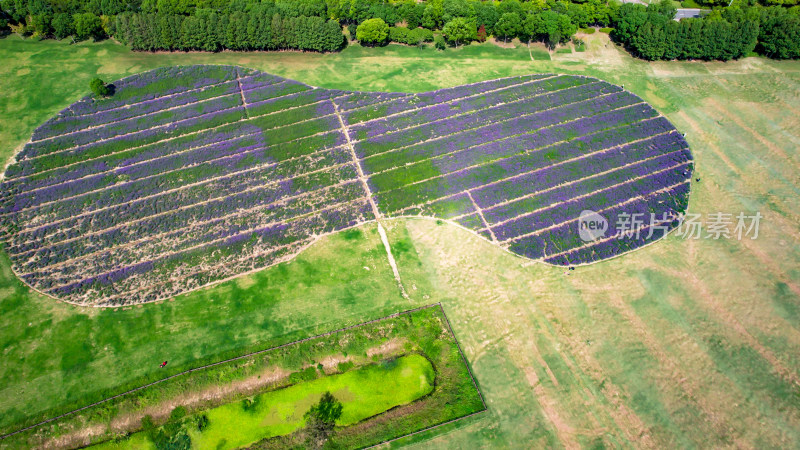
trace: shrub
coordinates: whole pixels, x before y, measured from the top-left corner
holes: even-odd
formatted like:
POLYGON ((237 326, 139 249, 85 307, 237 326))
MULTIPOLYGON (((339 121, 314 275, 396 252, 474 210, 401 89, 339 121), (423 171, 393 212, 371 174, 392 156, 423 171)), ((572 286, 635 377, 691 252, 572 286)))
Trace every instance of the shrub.
POLYGON ((446 48, 446 44, 444 40, 445 39, 438 35, 434 38, 435 45, 434 43, 436 49, 439 50, 445 50, 446 48))
POLYGON ((614 29, 609 27, 599 28, 599 32, 607 34, 610 34, 614 29))
POLYGON ((385 43, 389 35, 389 26, 385 23, 383 19, 376 18, 366 20, 359 25, 356 30, 356 38, 364 45, 380 45, 385 43))
POLYGON ((410 29, 405 27, 389 27, 389 40, 393 42, 410 45, 417 45, 424 42, 429 42, 433 41, 433 32, 427 29, 421 28, 410 29))
POLYGON ((585 34, 592 34, 596 32, 596 29, 594 28, 588 27, 590 28, 581 28, 580 31, 585 34))
POLYGON ((209 420, 206 414, 202 414, 202 415, 198 417, 197 424, 197 429, 202 432, 209 424, 209 420))

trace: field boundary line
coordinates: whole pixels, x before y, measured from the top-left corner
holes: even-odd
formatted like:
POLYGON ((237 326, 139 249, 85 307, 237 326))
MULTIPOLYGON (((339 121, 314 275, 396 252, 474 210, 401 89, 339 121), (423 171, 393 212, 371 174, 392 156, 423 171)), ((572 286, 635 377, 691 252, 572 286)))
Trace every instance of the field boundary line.
MULTIPOLYGON (((242 87, 241 81, 241 77, 238 66, 235 70, 236 74, 236 81, 238 88, 242 105, 244 107, 245 117, 247 119, 249 119, 248 104, 245 97, 244 91, 242 87)), ((271 84, 267 86, 271 86, 271 84)))
POLYGON ((445 425, 483 413, 488 411, 488 406, 475 378, 470 365, 457 338, 441 302, 428 306, 438 306, 445 320, 445 324, 456 345, 462 360, 467 370, 474 388, 478 394, 482 404, 483 409, 469 414, 423 428, 410 433, 380 442, 363 448, 369 449, 405 438, 411 436, 426 432, 445 425))
MULTIPOLYGON (((23 432, 60 419, 90 408, 124 396, 190 373, 199 371, 231 362, 252 357, 311 340, 330 336, 359 327, 398 317, 437 306, 441 307, 440 302, 394 313, 389 315, 314 335, 264 349, 255 351, 185 370, 155 381, 130 389, 126 391, 103 399, 82 407, 78 408, 6 434, 0 435, 1 440, 23 432)), ((478 391, 483 401, 482 395, 478 389, 478 391)))

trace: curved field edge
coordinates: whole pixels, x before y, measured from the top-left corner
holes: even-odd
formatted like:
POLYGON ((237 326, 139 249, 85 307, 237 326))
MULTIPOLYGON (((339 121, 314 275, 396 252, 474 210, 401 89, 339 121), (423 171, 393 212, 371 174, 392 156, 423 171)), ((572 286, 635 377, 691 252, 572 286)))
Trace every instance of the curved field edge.
MULTIPOLYGON (((137 54, 109 42, 88 45, 0 39, 0 51, 6 58, 0 103, 5 128, 0 131, 1 151, 6 154, 24 142, 39 123, 83 94, 90 79, 100 72, 107 80, 162 65, 215 62, 238 63, 331 88, 419 91, 533 71, 589 74, 622 85, 651 102, 688 134, 702 181, 693 187, 690 212, 760 210, 765 216, 761 236, 755 241, 702 240, 688 241, 671 236, 639 253, 586 267, 566 277, 562 270, 537 264, 529 267, 468 234, 410 221, 406 231, 389 230, 399 261, 414 298, 442 299, 492 407, 473 424, 441 435, 419 437, 428 448, 527 441, 545 447, 577 442, 585 445, 674 447, 676 441, 696 446, 729 446, 734 441, 755 447, 797 446, 799 423, 780 388, 785 381, 776 368, 797 372, 798 339, 796 251, 797 192, 792 182, 798 171, 795 149, 797 122, 785 113, 799 104, 800 64, 751 58, 725 64, 693 62, 648 63, 632 59, 609 43, 606 34, 587 35, 588 52, 531 61, 527 49, 495 49, 487 45, 439 53, 402 48, 348 49, 341 55, 261 54, 137 54), (542 381, 531 394, 533 375, 542 381), (586 423, 608 425, 603 428, 584 428, 586 423)), ((94 387, 73 381, 92 379, 98 389, 147 371, 158 373, 157 362, 142 356, 161 348, 183 357, 201 357, 229 345, 247 346, 263 337, 262 315, 248 307, 252 293, 233 298, 227 289, 197 302, 190 299, 204 293, 195 291, 182 305, 170 302, 112 311, 120 321, 100 310, 77 308, 33 294, 10 273, 6 258, 2 264, 2 378, 8 383, 0 402, 4 421, 58 402, 57 398, 81 396, 94 387), (254 318, 233 324, 240 334, 222 337, 209 321, 229 323, 239 313, 254 318), (156 332, 162 323, 174 323, 171 340, 156 332), (200 347, 200 328, 213 347, 200 347), (94 332, 104 328, 117 328, 116 332, 94 332)), ((268 288, 260 298, 291 332, 313 326, 313 322, 377 317, 376 308, 409 304, 394 293, 393 279, 326 296, 328 277, 310 277, 300 270, 268 288), (275 289, 285 289, 283 307, 274 306, 275 289), (317 302, 333 306, 320 315, 317 302), (364 296, 359 289, 378 293, 364 296)), ((326 272, 342 283, 358 283, 358 277, 344 277, 341 271, 361 269, 361 262, 344 260, 343 270, 326 272)), ((318 246, 289 264, 297 268, 310 257, 326 265, 335 262, 320 255, 318 246)))
MULTIPOLYGON (((54 281, 60 279, 56 277, 62 270, 66 273, 76 270, 68 265, 64 269, 60 268, 56 269, 50 269, 48 264, 55 264, 59 266, 63 264, 55 263, 44 263, 49 272, 55 270, 54 280, 49 280, 46 275, 38 276, 36 274, 38 270, 34 269, 28 268, 28 272, 24 274, 18 273, 21 278, 32 287, 42 292, 55 298, 63 299, 66 298, 70 302, 77 304, 92 304, 102 306, 120 306, 131 303, 152 301, 157 300, 165 295, 155 295, 154 298, 151 291, 156 288, 146 288, 148 287, 138 288, 135 297, 131 297, 132 300, 126 301, 126 294, 103 294, 106 290, 110 289, 115 292, 120 290, 119 288, 115 289, 107 288, 102 287, 102 284, 112 285, 118 283, 116 277, 128 277, 140 273, 146 273, 150 271, 155 271, 155 269, 141 268, 140 266, 144 265, 148 267, 152 266, 157 260, 164 260, 159 262, 159 273, 163 272, 168 269, 160 266, 171 267, 175 265, 180 268, 182 259, 175 258, 168 253, 156 253, 157 258, 148 260, 133 260, 138 262, 132 266, 128 265, 129 266, 108 266, 108 271, 111 268, 116 268, 111 272, 105 273, 102 271, 96 275, 89 274, 82 278, 74 278, 78 275, 61 275, 61 281, 54 281), (73 289, 73 285, 77 284, 82 286, 74 295, 70 294, 69 289, 73 289), (50 291, 45 292, 40 288, 39 284, 49 285, 51 287, 50 291), (90 294, 94 295, 95 299, 91 300, 85 297, 90 294), (71 296, 78 296, 81 300, 70 300, 71 296), (70 280, 66 283, 72 283, 61 286, 57 283, 64 283, 64 280, 70 280), (84 292, 84 284, 89 287, 88 293, 84 292), (35 286, 33 283, 34 279, 39 281, 35 286), (108 277, 111 281, 106 280, 101 277, 108 277), (98 289, 100 293, 91 293, 98 289), (61 293, 63 295, 56 295, 55 292, 61 293), (51 285, 56 282, 55 288, 51 285), (80 280, 80 284, 76 281, 73 280, 80 280), (62 291, 62 289, 68 289, 67 291, 62 291), (30 278, 30 283, 26 278, 30 278), (174 258, 175 262, 171 262, 174 258)), ((548 242, 553 241, 552 244, 556 245, 562 243, 562 237, 554 237, 550 235, 549 228, 554 228, 553 233, 557 231, 564 233, 561 229, 574 219, 569 220, 565 222, 558 222, 558 220, 567 220, 564 218, 560 219, 554 219, 554 225, 543 229, 537 228, 528 228, 530 237, 527 237, 523 231, 521 235, 514 235, 519 231, 512 231, 512 235, 504 237, 506 238, 505 245, 501 246, 508 248, 514 248, 510 251, 517 253, 521 252, 526 254, 525 257, 530 257, 529 254, 544 253, 544 256, 535 259, 541 260, 549 264, 554 264, 567 265, 569 260, 568 255, 572 254, 580 259, 577 262, 573 261, 569 261, 569 265, 575 265, 584 264, 610 257, 615 257, 635 249, 647 243, 660 239, 664 233, 662 231, 651 238, 652 234, 648 235, 642 243, 637 240, 626 241, 609 238, 596 242, 592 242, 585 245, 581 246, 582 242, 572 243, 568 243, 566 249, 555 255, 551 254, 549 256, 546 247, 548 242), (602 252, 595 253, 593 250, 591 253, 584 254, 581 252, 588 251, 595 248, 602 249, 602 252), (531 250, 527 248, 533 246, 540 247, 544 244, 544 250, 531 250), (602 246, 610 243, 610 247, 607 249, 602 246), (544 232, 541 239, 537 236, 544 232), (564 261, 560 261, 563 259, 567 259, 564 261), (517 241, 522 238, 522 241, 517 241)), ((240 274, 244 274, 263 269, 264 267, 268 267, 277 263, 291 259, 305 248, 318 237, 327 233, 327 232, 315 233, 310 240, 304 235, 302 239, 296 237, 297 241, 289 240, 290 243, 284 246, 272 247, 267 246, 260 250, 254 248, 253 252, 257 255, 261 252, 267 251, 268 256, 264 256, 266 260, 259 263, 245 263, 245 260, 236 262, 243 267, 227 271, 232 273, 223 273, 217 274, 216 272, 208 273, 201 271, 197 274, 190 273, 190 276, 186 279, 189 281, 176 282, 174 283, 170 281, 168 291, 169 295, 173 295, 173 293, 186 292, 188 291, 205 287, 234 278, 240 274), (254 268, 246 269, 245 266, 255 266, 254 268), (269 256, 270 253, 274 253, 274 256, 269 256), (284 252, 282 247, 287 247, 284 252)), ((678 214, 682 212, 685 202, 689 195, 688 188, 688 184, 685 179, 684 182, 680 187, 687 185, 686 192, 673 192, 672 189, 659 195, 663 195, 664 200, 658 202, 663 204, 665 200, 669 200, 669 207, 662 207, 674 214, 673 205, 677 210, 678 214), (675 206, 670 202, 676 202, 675 206)), ((632 188, 628 188, 633 190, 638 196, 629 198, 624 196, 609 202, 609 209, 614 208, 619 208, 623 205, 630 202, 634 203, 647 201, 649 202, 661 197, 649 198, 662 191, 657 190, 652 192, 648 191, 644 193, 638 192, 632 188), (621 201, 623 203, 617 203, 621 201)), ((179 67, 169 70, 185 70, 190 73, 193 70, 210 70, 209 67, 214 68, 218 68, 221 70, 232 70, 236 72, 236 81, 238 82, 240 75, 240 69, 236 67, 226 66, 187 66, 185 67, 179 67)), ((684 177, 690 177, 692 164, 691 165, 692 157, 688 147, 683 147, 681 151, 684 157, 689 159, 678 166, 671 167, 670 170, 682 170, 678 167, 684 167, 683 171, 684 177)), ((202 241, 195 247, 198 247, 197 251, 193 250, 194 246, 185 250, 181 249, 178 253, 184 253, 189 251, 186 257, 200 258, 200 253, 196 253, 209 244, 202 241)), ((592 197, 617 186, 617 185, 606 186, 602 183, 607 183, 610 181, 604 181, 601 183, 604 187, 597 191, 590 190, 582 196, 586 197, 592 197)), ((622 178, 625 182, 617 183, 620 185, 637 183, 639 178, 647 178, 654 174, 646 171, 641 176, 632 178, 622 178)), ((478 230, 476 232, 487 234, 486 228, 490 222, 487 222, 483 217, 481 210, 477 205, 473 199, 472 201, 474 206, 483 221, 484 229, 478 230)), ((675 215, 670 221, 666 222, 667 226, 667 230, 672 230, 677 226, 678 220, 675 215)), ((518 201, 522 198, 532 195, 540 195, 539 191, 534 191, 519 198, 519 194, 515 194, 517 197, 512 197, 509 201, 513 202, 518 201)), ((619 146, 628 145, 624 140, 622 144, 615 144, 608 148, 603 148, 601 152, 609 152, 610 150, 619 146)), ((137 284, 134 279, 134 285, 146 285, 152 284, 153 280, 148 281, 146 278, 145 280, 139 280, 137 284)), ((259 233, 263 230, 251 230, 247 232, 253 231, 253 236, 261 236, 260 240, 267 239, 266 235, 262 236, 259 233)), ((531 170, 535 171, 547 169, 548 166, 541 167, 537 166, 532 166, 524 170, 531 170)), ((637 165, 645 160, 631 159, 626 165, 637 165)), ((656 118, 664 119, 667 125, 666 126, 674 131, 674 127, 663 116, 657 115, 656 118)), ((113 248, 109 249, 111 250, 101 247, 101 250, 96 251, 108 252, 108 255, 116 254, 113 248)), ((643 105, 648 105, 641 98, 629 93, 624 94, 637 99, 643 105)), ((521 211, 513 214, 520 214, 521 217, 532 213, 523 208, 521 211)), ((351 224, 355 220, 357 225, 364 220, 360 214, 357 219, 349 219, 351 224)), ((338 225, 334 225, 335 231, 352 227, 353 225, 342 227, 338 225)), ((23 251, 23 253, 28 253, 31 251, 37 251, 36 257, 32 260, 38 259, 40 255, 38 255, 38 251, 35 247, 31 250, 23 251)), ((252 76, 254 74, 258 74, 257 72, 249 71, 242 69, 247 76, 252 76)), ((555 189, 561 189, 560 185, 557 184, 549 188, 544 191, 549 191, 555 189)), ((610 172, 621 170, 621 168, 610 165, 610 172)), ((356 159, 356 164, 361 165, 363 160, 367 156, 359 156, 362 160, 356 159)), ((311 216, 310 217, 315 220, 322 220, 325 224, 325 216, 321 216, 318 218, 311 216)), ((369 175, 365 178, 363 175, 358 178, 367 179, 375 175, 371 172, 367 172, 369 175)), ((488 233, 491 234, 492 227, 498 226, 500 225, 493 221, 488 233)), ((511 157, 510 155, 499 158, 497 161, 492 160, 492 164, 495 164, 504 158, 511 157)), ((577 77, 589 80, 590 85, 592 80, 597 81, 599 80, 589 77, 577 77)), ((57 241, 48 245, 48 247, 56 245, 63 246, 59 241, 57 241)), ((367 198, 371 202, 373 202, 373 209, 375 209, 374 203, 372 199, 372 195, 368 193, 367 198)), ((552 209, 558 206, 554 204, 540 209, 552 209)), ((350 134, 343 122, 343 132, 346 134, 350 134)), ((483 188, 480 185, 463 192, 469 193, 469 190, 483 188)), ((454 195, 461 195, 464 193, 456 193, 458 194, 445 195, 443 198, 451 197, 454 195)), ((393 217, 403 217, 403 214, 389 214, 393 217)), ((48 259, 47 253, 52 251, 48 248, 44 254, 44 258, 48 259)), ((512 218, 505 221, 512 220, 519 222, 519 217, 512 217, 512 218)), ((169 273, 160 274, 161 278, 168 277, 169 273)), ((133 81, 134 85, 137 80, 127 77, 129 82, 133 81)), ((570 161, 568 157, 567 160, 554 164, 557 165, 570 161)), ((455 174, 455 172, 443 172, 443 175, 455 174)), ((153 72, 149 72, 144 75, 152 77, 153 72)), ((299 85, 306 86, 306 85, 288 80, 290 82, 299 85)), ((565 184, 571 184, 581 180, 570 181, 565 184)), ((348 145, 352 148, 352 144, 349 144, 351 138, 347 138, 348 145)), ((645 209, 652 211, 653 206, 650 206, 645 209)), ((546 223, 548 216, 544 213, 544 219, 546 223)), ((576 240, 576 236, 571 236, 569 239, 576 240)), ((503 181, 502 177, 501 179, 493 182, 496 183, 503 181)), ((650 148, 656 148, 655 144, 651 144, 650 148)), ((513 224, 512 228, 520 226, 518 224, 513 224)), ((151 218, 149 216, 145 216, 142 220, 151 218)), ((326 224, 324 228, 329 228, 331 225, 326 224)), ((345 210, 347 214, 352 214, 349 210, 345 210)), ((281 79, 282 81, 276 83, 279 84, 287 80, 281 79)), ((312 210, 313 215, 317 213, 316 210, 312 210)), ((462 214, 466 216, 475 215, 474 214, 462 214)), ((229 253, 235 250, 228 249, 227 252, 229 253)), ((491 83, 496 83, 498 80, 492 80, 491 83)), ((512 178, 514 177, 524 175, 522 174, 518 175, 513 175, 512 178)), ((366 189, 366 181, 361 180, 364 184, 366 189)), ((678 188, 677 184, 670 188, 678 188)), ((167 94, 170 96, 172 91, 168 91, 167 94)), ((90 209, 86 214, 93 213, 90 209)), ((245 252, 246 246, 240 251, 245 252)), ((604 197, 606 194, 600 194, 600 197, 604 197)), ((637 205, 637 208, 642 208, 642 205, 637 205)), ((421 97, 429 93, 422 93, 421 97)), ((479 228, 475 224, 472 228, 479 228)), ((524 229, 530 226, 526 225, 522 228, 524 229)), ((541 76, 537 78, 532 79, 537 81, 541 76)), ((369 216, 366 221, 372 220, 369 216)), ((573 231, 569 234, 578 234, 573 231)), ((655 186, 660 186, 657 181, 655 186)), ((126 281, 126 286, 131 282, 126 281)), ((516 83, 522 83, 522 81, 516 81, 516 83)), ((381 196, 380 191, 376 195, 381 196)), ((596 207, 592 204, 591 204, 594 210, 596 207)), ((59 222, 66 219, 62 219, 55 222, 59 222)), ((58 250, 63 253, 66 250, 58 250)), ((108 258, 114 258, 111 256, 105 256, 108 258)), ((37 267, 36 263, 31 267, 37 267)), ((106 233, 105 229, 100 231, 106 233)), ((494 235, 492 234, 492 240, 494 240, 494 235)), ((568 201, 575 201, 573 198, 568 201)), ((191 203, 186 206, 193 206, 191 203)), ((132 264, 131 261, 125 264, 132 264)), ((84 98, 84 102, 89 101, 84 98)), ((338 110, 335 115, 339 115, 338 110)), ((660 170, 655 172, 660 174, 660 170)), ((572 224, 568 226, 572 229, 572 224)), ((182 266, 186 266, 185 261, 182 266)), ((651 107, 647 106, 645 107, 648 109, 651 107)), ((651 159, 655 157, 651 157, 646 159, 651 159)), ((512 175, 517 172, 511 172, 512 175)), ((224 243, 227 245, 227 239, 224 243)), ((78 264, 73 262, 72 265, 78 264)), ((545 80, 548 76, 544 76, 545 80)), ((351 95, 350 93, 346 93, 347 95, 351 95)), ((658 156, 666 156, 666 154, 658 156)), ((292 180, 295 178, 291 178, 288 180, 292 180)), ((606 205, 598 205, 602 207, 606 205)), ((538 210, 534 211, 538 214, 538 210)), ((538 220, 542 220, 541 216, 538 220)), ((67 264, 70 260, 66 260, 67 264)), ((479 94, 484 96, 484 93, 479 94)), ((74 109, 74 106, 69 107, 74 109)), ((119 226, 124 226, 124 223, 119 226)), ((247 257, 252 259, 252 256, 247 257)), ((105 267, 106 264, 100 267, 105 267)), ((550 92, 546 90, 543 92, 550 92)), ((580 156, 579 159, 583 157, 584 156, 580 156)), ((471 90, 466 92, 472 92, 471 90)), ((580 152, 576 153, 580 155, 580 152)), ((294 217, 289 218, 294 219, 294 217)), ((549 145, 544 146, 548 147, 549 145)))

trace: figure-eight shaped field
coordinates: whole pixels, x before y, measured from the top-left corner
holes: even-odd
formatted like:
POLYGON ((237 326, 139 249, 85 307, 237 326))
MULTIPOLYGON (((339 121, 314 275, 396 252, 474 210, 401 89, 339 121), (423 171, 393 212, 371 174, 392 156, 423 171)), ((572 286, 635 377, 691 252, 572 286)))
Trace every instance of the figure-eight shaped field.
POLYGON ((5 245, 16 273, 35 289, 77 304, 120 305, 161 299, 290 258, 319 236, 385 217, 426 216, 452 221, 519 255, 557 265, 581 264, 615 256, 658 239, 677 225, 687 203, 693 161, 687 143, 668 121, 638 97, 614 85, 589 77, 546 74, 518 76, 417 94, 349 92, 319 88, 248 69, 226 66, 194 66, 158 69, 118 81, 114 97, 103 99, 83 98, 41 126, 7 170, 0 189, 0 207, 5 245), (581 212, 591 210, 607 220, 609 228, 587 240, 579 230, 581 212), (635 233, 628 233, 631 222, 643 224, 635 233))

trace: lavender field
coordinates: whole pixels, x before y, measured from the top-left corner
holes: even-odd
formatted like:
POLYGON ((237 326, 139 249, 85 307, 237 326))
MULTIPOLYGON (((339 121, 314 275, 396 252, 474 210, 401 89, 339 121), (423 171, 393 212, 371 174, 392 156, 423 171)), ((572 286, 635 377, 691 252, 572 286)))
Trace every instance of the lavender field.
POLYGON ((639 98, 611 84, 589 77, 540 74, 496 80, 420 94, 362 93, 322 89, 248 69, 229 66, 189 66, 158 69, 115 82, 116 94, 108 99, 83 98, 41 126, 6 171, 0 190, 1 235, 16 273, 35 289, 73 303, 109 306, 155 301, 288 259, 322 235, 388 216, 426 216, 453 221, 520 255, 558 265, 580 264, 615 256, 658 239, 675 226, 687 203, 693 161, 685 140, 669 122, 639 98), (589 242, 579 239, 577 219, 583 210, 593 210, 610 219, 605 238, 589 242), (658 219, 657 224, 630 238, 616 239, 616 217, 626 214, 658 219))

